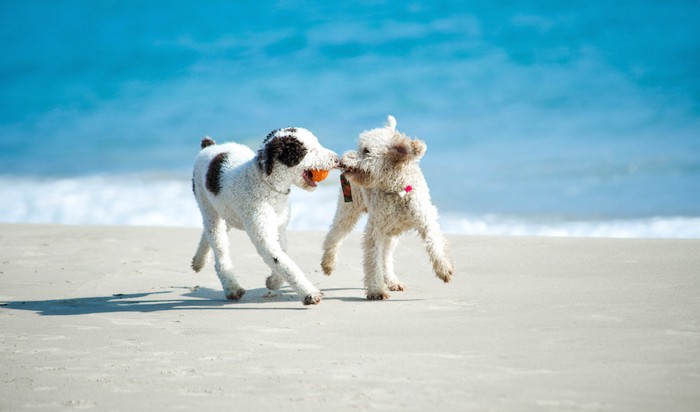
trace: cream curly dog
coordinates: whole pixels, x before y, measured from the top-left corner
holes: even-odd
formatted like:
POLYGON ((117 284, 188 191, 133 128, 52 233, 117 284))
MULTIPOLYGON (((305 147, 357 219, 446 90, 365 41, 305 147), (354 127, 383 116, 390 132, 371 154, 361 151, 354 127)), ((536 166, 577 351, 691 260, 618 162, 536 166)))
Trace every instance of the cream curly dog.
POLYGON ((292 184, 311 192, 317 185, 312 178, 312 170, 329 170, 338 166, 338 156, 333 152, 321 146, 316 137, 308 130, 301 128, 286 128, 273 131, 267 136, 257 154, 246 146, 235 143, 217 144, 209 138, 202 139, 201 150, 195 161, 193 176, 193 191, 202 215, 204 228, 197 252, 192 261, 192 269, 200 272, 212 250, 215 258, 215 268, 227 299, 239 300, 246 293, 235 277, 231 261, 227 231, 231 228, 245 230, 266 264, 273 270, 265 282, 269 289, 277 289, 286 281, 298 294, 305 305, 318 304, 323 294, 306 278, 303 272, 286 253, 287 246, 286 229, 290 214, 288 198, 292 184))
POLYGON ((453 278, 454 267, 446 249, 446 244, 437 222, 438 214, 436 207, 432 204, 428 187, 418 163, 426 151, 426 144, 419 140, 412 140, 396 130, 396 121, 393 116, 388 116, 388 126, 363 132, 359 137, 359 150, 346 152, 341 159, 341 167, 346 170, 340 179, 347 178, 352 185, 351 192, 346 185, 340 196, 334 220, 325 240, 322 268, 326 275, 330 275, 334 270, 340 244, 354 226, 363 213, 369 213, 363 239, 364 269, 364 282, 368 300, 380 300, 389 298, 388 290, 401 292, 406 288, 395 275, 392 257, 399 235, 408 230, 415 229, 424 240, 435 274, 446 283, 453 278))

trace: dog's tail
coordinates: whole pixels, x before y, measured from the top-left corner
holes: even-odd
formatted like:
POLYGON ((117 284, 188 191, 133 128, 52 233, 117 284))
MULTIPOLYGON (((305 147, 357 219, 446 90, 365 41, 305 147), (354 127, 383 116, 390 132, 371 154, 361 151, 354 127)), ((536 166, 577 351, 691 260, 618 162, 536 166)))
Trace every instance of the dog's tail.
POLYGON ((217 144, 216 143, 211 137, 207 136, 201 140, 201 145, 200 143, 201 149, 217 144))

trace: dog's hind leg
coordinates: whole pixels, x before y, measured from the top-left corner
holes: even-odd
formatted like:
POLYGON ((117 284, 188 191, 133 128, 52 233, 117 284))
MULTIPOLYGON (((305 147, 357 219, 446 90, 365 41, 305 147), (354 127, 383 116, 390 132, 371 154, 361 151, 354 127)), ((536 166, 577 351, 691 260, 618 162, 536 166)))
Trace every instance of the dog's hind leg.
POLYGON ((380 247, 385 243, 381 234, 375 233, 373 224, 369 221, 366 227, 363 239, 363 255, 364 283, 368 300, 384 300, 390 297, 388 293, 384 279, 383 272, 384 265, 382 259, 384 254, 380 247))
POLYGON ((394 267, 393 253, 398 242, 398 237, 394 236, 390 236, 385 239, 383 247, 381 248, 383 256, 382 257, 384 281, 387 287, 390 291, 405 291, 405 285, 399 281, 395 274, 394 267))
POLYGON ((209 218, 205 223, 204 231, 215 257, 215 266, 216 272, 221 282, 226 298, 230 300, 238 300, 245 294, 245 290, 241 288, 233 272, 229 248, 229 240, 227 232, 227 226, 224 220, 217 216, 209 218))
POLYGON ((193 256, 191 267, 195 272, 199 272, 205 265, 209 258, 211 249, 209 243, 208 239, 204 231, 201 236, 198 248, 194 257, 193 256))
POLYGON ((322 269, 325 275, 331 275, 335 269, 337 256, 340 246, 345 238, 352 230, 358 221, 364 210, 364 206, 358 193, 352 203, 348 203, 344 202, 342 194, 339 199, 334 219, 331 228, 324 241, 323 249, 324 251, 321 264, 322 269))

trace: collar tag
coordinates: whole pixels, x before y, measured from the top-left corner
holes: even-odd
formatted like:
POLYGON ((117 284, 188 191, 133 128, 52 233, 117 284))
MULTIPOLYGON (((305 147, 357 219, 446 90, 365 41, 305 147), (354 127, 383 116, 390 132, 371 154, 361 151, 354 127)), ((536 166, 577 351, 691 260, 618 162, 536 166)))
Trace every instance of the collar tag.
POLYGON ((347 179, 344 174, 341 174, 340 177, 341 187, 345 203, 353 202, 351 185, 350 183, 347 179))

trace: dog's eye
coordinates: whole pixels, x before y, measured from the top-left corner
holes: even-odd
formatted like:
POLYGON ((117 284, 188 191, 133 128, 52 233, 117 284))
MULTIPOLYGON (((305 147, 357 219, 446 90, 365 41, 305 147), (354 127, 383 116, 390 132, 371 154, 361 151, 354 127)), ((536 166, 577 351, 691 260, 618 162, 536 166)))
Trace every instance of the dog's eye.
POLYGON ((370 154, 370 150, 368 148, 364 148, 362 152, 363 155, 365 156, 370 154))

